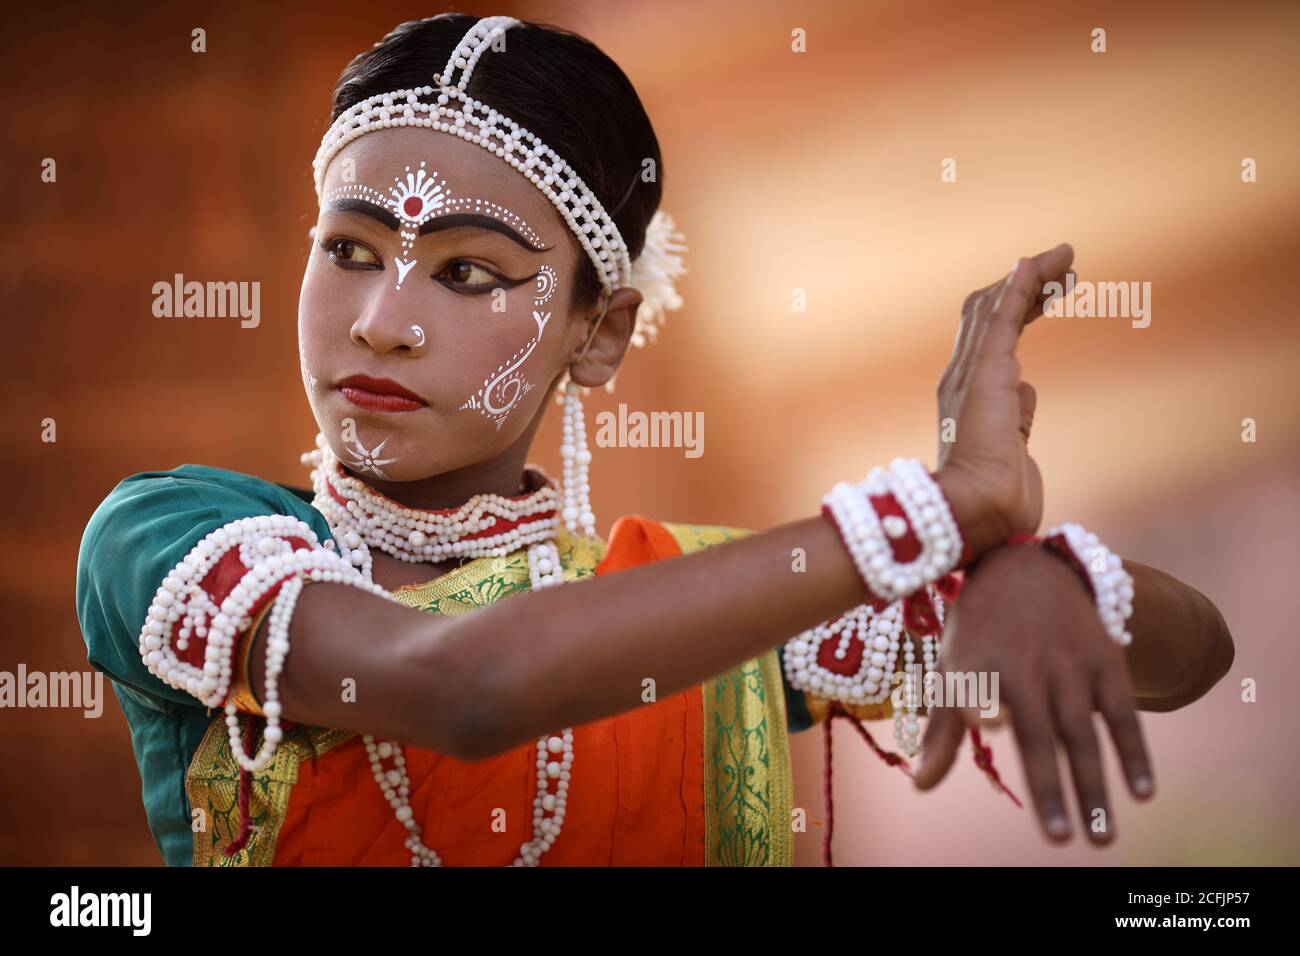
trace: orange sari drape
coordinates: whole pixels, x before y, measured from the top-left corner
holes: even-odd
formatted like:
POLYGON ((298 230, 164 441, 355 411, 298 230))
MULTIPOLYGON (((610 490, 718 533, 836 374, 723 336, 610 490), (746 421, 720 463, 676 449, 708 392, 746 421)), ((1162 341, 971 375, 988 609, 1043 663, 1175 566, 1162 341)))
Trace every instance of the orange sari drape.
MULTIPOLYGON (((575 728, 573 773, 563 830, 541 865, 703 865, 705 856, 704 710, 700 685, 669 697, 575 728)), ((255 837, 234 859, 223 859, 218 847, 238 824, 229 814, 232 777, 215 771, 223 759, 224 725, 201 746, 188 777, 191 802, 214 808, 214 834, 196 833, 195 864, 271 863, 275 865, 410 865, 410 854, 404 845, 407 833, 380 794, 360 735, 298 727, 286 738, 285 753, 255 785, 255 837)), ((422 840, 438 852, 445 865, 509 866, 531 835, 537 752, 535 740, 483 761, 467 762, 416 747, 404 747, 411 784, 410 803, 423 830, 422 840)), ((588 554, 587 574, 609 574, 682 553, 676 538, 661 524, 635 515, 618 520, 607 545, 588 554)), ((510 569, 466 566, 427 584, 395 591, 399 601, 437 613, 464 613, 470 605, 495 601, 493 571, 506 580, 510 569), (472 582, 474 598, 453 587, 472 582)), ((573 578, 583 577, 581 556, 575 557, 573 578)))

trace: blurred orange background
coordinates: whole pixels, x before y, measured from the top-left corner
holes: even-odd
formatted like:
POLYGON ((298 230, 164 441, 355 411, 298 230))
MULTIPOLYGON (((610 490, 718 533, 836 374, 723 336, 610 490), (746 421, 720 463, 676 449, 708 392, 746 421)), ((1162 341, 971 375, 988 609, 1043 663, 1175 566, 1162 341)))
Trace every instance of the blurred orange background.
MULTIPOLYGON (((629 357, 614 394, 593 393, 587 408, 704 411, 705 455, 687 460, 680 449, 594 449, 593 492, 602 533, 619 513, 759 529, 809 515, 828 486, 899 454, 934 459, 936 382, 948 358, 963 297, 1005 273, 1016 257, 1071 241, 1082 279, 1151 282, 1152 325, 1138 330, 1122 319, 1049 319, 1029 327, 1019 357, 1040 398, 1032 445, 1047 482, 1047 522, 1081 520, 1123 555, 1163 568, 1209 595, 1225 614, 1238 648, 1231 675, 1182 712, 1142 717, 1156 766, 1157 799, 1141 807, 1117 792, 1112 848, 1048 847, 1029 814, 992 792, 966 751, 940 790, 920 796, 841 725, 836 730, 837 864, 1300 864, 1296 604, 1300 502, 1300 329, 1291 291, 1300 244, 1299 7, 1293 3, 740 3, 662 0, 658 3, 502 3, 480 11, 548 21, 584 33, 620 63, 642 96, 664 149, 665 204, 690 242, 684 300, 658 343, 629 357), (943 159, 957 160, 957 182, 940 182, 943 159), (1107 52, 1091 53, 1091 32, 1106 29, 1107 52), (1244 679, 1258 681, 1258 702, 1241 701, 1244 679), (1242 183, 1244 158, 1257 161, 1258 182, 1242 183), (1258 441, 1242 442, 1244 418, 1257 422, 1258 441), (806 53, 791 51, 794 29, 806 30, 806 53), (792 311, 794 289, 806 290, 807 312, 792 311)), ((0 576, 5 624, 0 669, 85 670, 72 593, 79 534, 96 504, 126 474, 196 461, 305 485, 298 456, 316 432, 299 384, 295 337, 298 287, 315 212, 309 162, 327 125, 331 86, 345 63, 398 23, 443 9, 411 3, 296 3, 118 9, 49 2, 6 13, 1 49, 8 90, 0 210, 0 287, 9 312, 1 383, 11 491, 2 512, 12 535, 0 576), (262 282, 262 324, 154 318, 152 285, 179 272, 192 279, 262 282), (207 30, 207 53, 190 52, 193 28, 207 30), (43 158, 57 160, 57 183, 40 181, 43 158), (57 443, 40 441, 44 418, 57 421, 57 443)), ((0 864, 160 864, 145 823, 126 724, 106 683, 103 719, 85 720, 79 711, 0 710, 0 864)), ((823 815, 821 730, 794 737, 795 800, 817 824, 796 838, 797 863, 819 865, 823 815)), ((995 730, 990 741, 1012 789, 1027 793, 1010 736, 995 730)), ((533 457, 558 474, 558 413, 552 410, 533 457)), ((892 724, 870 726, 892 744, 892 724)))

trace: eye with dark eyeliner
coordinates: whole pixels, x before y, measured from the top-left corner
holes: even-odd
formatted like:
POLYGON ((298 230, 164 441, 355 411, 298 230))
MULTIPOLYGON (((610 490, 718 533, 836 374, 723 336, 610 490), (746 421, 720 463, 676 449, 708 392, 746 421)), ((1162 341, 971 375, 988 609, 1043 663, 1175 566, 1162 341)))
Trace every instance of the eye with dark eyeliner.
POLYGON ((321 242, 320 246, 334 264, 344 269, 383 270, 382 259, 371 248, 358 241, 344 237, 331 237, 321 242))
MULTIPOLYGON (((455 259, 450 261, 439 271, 430 277, 457 293, 469 295, 485 294, 497 288, 510 289, 536 278, 536 273, 519 279, 511 279, 486 266, 468 259, 455 259)), ((343 236, 332 236, 320 242, 320 246, 334 265, 349 270, 383 271, 384 267, 381 256, 365 243, 343 236)))
POLYGON ((496 288, 509 289, 535 278, 535 274, 518 279, 510 279, 478 263, 468 260, 458 259, 449 261, 439 272, 432 274, 434 279, 454 291, 464 294, 484 294, 496 288))

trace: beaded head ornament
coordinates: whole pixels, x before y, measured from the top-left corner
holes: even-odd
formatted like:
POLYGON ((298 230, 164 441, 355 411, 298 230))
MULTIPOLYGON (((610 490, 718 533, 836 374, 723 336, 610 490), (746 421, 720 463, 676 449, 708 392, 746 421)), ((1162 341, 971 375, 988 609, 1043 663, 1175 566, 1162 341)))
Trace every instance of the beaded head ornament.
POLYGON ((686 248, 670 217, 660 209, 651 217, 642 251, 633 262, 618 228, 593 191, 583 182, 577 171, 529 130, 466 92, 472 73, 486 52, 504 48, 504 33, 521 22, 513 17, 495 16, 478 20, 457 44, 442 73, 432 78, 432 85, 374 95, 342 112, 325 135, 313 163, 316 193, 320 200, 328 164, 339 151, 364 133, 394 127, 424 127, 452 134, 492 152, 518 170, 550 200, 594 265, 606 300, 615 288, 633 287, 642 293, 631 344, 641 346, 655 337, 666 311, 681 308, 682 302, 673 281, 685 271, 681 254, 686 248))

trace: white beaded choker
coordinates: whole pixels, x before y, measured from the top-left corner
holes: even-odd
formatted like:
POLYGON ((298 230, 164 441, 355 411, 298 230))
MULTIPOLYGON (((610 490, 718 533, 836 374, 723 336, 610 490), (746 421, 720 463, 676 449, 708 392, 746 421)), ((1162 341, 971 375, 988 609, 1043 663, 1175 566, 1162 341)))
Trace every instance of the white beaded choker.
MULTIPOLYGON (((487 557, 508 554, 526 546, 531 588, 538 589, 564 583, 560 554, 553 540, 558 527, 558 493, 548 480, 535 490, 513 498, 490 494, 475 496, 459 508, 433 511, 405 508, 343 471, 324 438, 317 435, 317 450, 302 455, 304 464, 313 465, 312 478, 316 493, 313 504, 330 525, 340 556, 359 568, 368 583, 372 574, 371 547, 408 562, 436 562, 449 557, 487 557), (497 534, 482 535, 499 523, 504 529, 497 534)), ((574 756, 572 727, 538 738, 532 838, 522 844, 513 866, 535 866, 559 836, 563 823, 574 756)), ((378 741, 371 735, 362 735, 372 772, 381 792, 408 833, 406 844, 414 866, 442 866, 440 855, 421 841, 421 830, 409 802, 411 786, 401 745, 396 741, 378 741)), ((585 463, 572 477, 586 483, 585 463)), ((586 515, 590 517, 585 494, 578 494, 586 515)), ((535 481, 541 472, 530 470, 535 481)), ((590 535, 590 524, 582 528, 590 535)))
MULTIPOLYGON (((458 557, 478 558, 503 556, 524 547, 551 540, 558 526, 559 492, 548 482, 530 492, 511 498, 493 494, 476 495, 459 508, 437 511, 406 508, 373 490, 361 480, 345 473, 322 436, 317 436, 318 449, 303 456, 305 464, 313 465, 312 482, 315 495, 313 505, 333 527, 343 530, 341 547, 357 550, 359 540, 398 559, 413 563, 435 563, 458 557)), ((545 477, 534 469, 533 480, 545 481, 545 477)))

